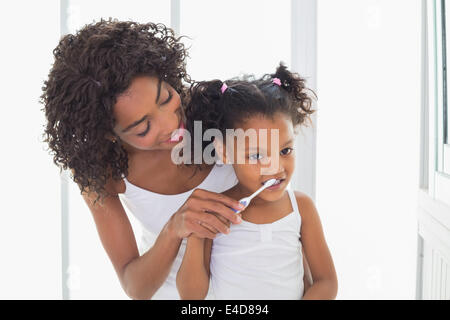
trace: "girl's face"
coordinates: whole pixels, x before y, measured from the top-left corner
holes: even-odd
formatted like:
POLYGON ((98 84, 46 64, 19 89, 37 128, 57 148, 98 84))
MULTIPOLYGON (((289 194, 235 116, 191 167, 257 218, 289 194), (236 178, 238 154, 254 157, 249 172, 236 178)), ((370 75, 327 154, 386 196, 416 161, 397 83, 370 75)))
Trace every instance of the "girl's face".
POLYGON ((257 190, 267 181, 273 178, 281 180, 281 183, 265 190, 258 195, 258 198, 267 201, 274 201, 281 198, 290 180, 295 167, 294 140, 295 136, 292 121, 289 117, 278 112, 272 119, 261 116, 253 117, 238 126, 245 131, 249 129, 254 129, 257 134, 257 146, 249 144, 251 139, 247 138, 239 144, 236 138, 234 145, 234 160, 233 165, 241 190, 249 195, 257 190), (271 130, 278 130, 278 141, 271 141, 271 130), (239 151, 244 158, 239 161, 239 151), (268 139, 260 139, 261 136, 266 136, 268 139), (264 135, 264 128, 268 132, 264 135), (248 162, 253 159, 254 164, 248 162))
POLYGON ((170 150, 179 142, 181 138, 176 141, 170 141, 173 132, 182 126, 183 121, 183 112, 181 106, 180 96, 167 82, 161 81, 156 77, 141 76, 134 79, 126 92, 119 96, 114 107, 114 115, 116 122, 114 129, 115 134, 120 138, 125 148, 131 151, 141 150, 145 151, 152 150, 170 150))

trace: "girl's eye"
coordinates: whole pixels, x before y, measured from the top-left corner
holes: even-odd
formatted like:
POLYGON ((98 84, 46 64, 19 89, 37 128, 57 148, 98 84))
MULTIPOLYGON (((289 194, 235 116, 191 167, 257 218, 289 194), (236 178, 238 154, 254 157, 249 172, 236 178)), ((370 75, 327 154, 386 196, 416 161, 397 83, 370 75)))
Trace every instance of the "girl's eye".
POLYGON ((147 121, 147 126, 144 132, 137 134, 138 136, 142 137, 146 135, 149 131, 150 127, 150 123, 151 122, 147 121))
POLYGON ((258 153, 256 154, 249 155, 249 159, 254 160, 261 160, 263 157, 263 155, 258 153))
POLYGON ((280 154, 281 152, 281 155, 287 155, 291 153, 293 149, 289 147, 287 148, 283 148, 285 149, 281 150, 280 154))

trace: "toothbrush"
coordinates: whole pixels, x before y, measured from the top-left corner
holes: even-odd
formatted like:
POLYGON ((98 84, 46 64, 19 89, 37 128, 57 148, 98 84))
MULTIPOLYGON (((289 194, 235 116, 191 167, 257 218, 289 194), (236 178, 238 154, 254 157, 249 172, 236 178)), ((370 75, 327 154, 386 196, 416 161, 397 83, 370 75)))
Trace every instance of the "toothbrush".
MULTIPOLYGON (((266 181, 263 186, 256 191, 251 195, 247 197, 245 197, 239 200, 239 203, 243 204, 246 208, 249 205, 252 199, 265 189, 275 184, 277 180, 278 179, 271 179, 267 181, 266 181)), ((241 212, 240 211, 233 209, 231 209, 237 213, 241 212)))

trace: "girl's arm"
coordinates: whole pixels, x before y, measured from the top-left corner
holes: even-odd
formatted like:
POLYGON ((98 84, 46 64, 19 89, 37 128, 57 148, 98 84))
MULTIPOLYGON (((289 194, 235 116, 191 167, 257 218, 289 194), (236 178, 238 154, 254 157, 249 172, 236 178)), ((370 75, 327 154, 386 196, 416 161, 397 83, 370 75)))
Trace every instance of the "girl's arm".
POLYGON ((334 299, 337 294, 338 283, 335 269, 330 252, 326 243, 322 227, 318 213, 312 200, 306 195, 297 191, 295 193, 302 220, 301 233, 301 239, 304 250, 311 272, 313 280, 312 286, 304 293, 303 299, 334 299))
POLYGON ((192 300, 201 300, 205 298, 208 292, 210 275, 210 257, 212 245, 212 240, 200 238, 192 234, 187 241, 186 250, 180 267, 177 274, 176 281, 178 291, 180 295, 181 299, 192 300))
POLYGON ((309 290, 309 289, 312 285, 313 281, 309 265, 304 252, 304 248, 302 247, 303 266, 304 272, 303 280, 304 284, 304 293, 309 290))

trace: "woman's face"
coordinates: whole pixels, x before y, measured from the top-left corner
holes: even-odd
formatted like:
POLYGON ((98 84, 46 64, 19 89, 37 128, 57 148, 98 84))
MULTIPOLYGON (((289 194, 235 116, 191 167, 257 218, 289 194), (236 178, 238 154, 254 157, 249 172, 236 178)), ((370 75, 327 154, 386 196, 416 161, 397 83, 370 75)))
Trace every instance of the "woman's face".
POLYGON ((250 144, 251 139, 247 138, 239 143, 235 137, 234 156, 234 162, 233 166, 238 179, 241 190, 249 195, 257 190, 267 181, 273 178, 280 180, 281 182, 275 186, 266 189, 258 195, 258 198, 268 201, 274 201, 279 199, 283 194, 292 176, 295 166, 295 160, 294 147, 295 135, 292 120, 283 114, 277 113, 272 119, 261 116, 253 117, 238 126, 245 131, 249 129, 255 130, 258 138, 256 146, 250 144), (272 135, 272 130, 278 131, 278 139, 272 135), (243 156, 238 163, 239 150, 243 156), (267 140, 259 138, 266 136, 267 140), (253 160, 253 164, 249 161, 253 160))
POLYGON ((181 137, 175 141, 171 141, 171 137, 175 130, 183 126, 184 120, 184 115, 181 106, 181 100, 179 94, 167 82, 161 81, 156 77, 141 76, 135 78, 126 92, 119 96, 114 107, 114 115, 116 122, 114 129, 115 134, 119 137, 126 150, 133 151, 140 150, 144 151, 155 150, 170 150, 180 141, 181 137))

